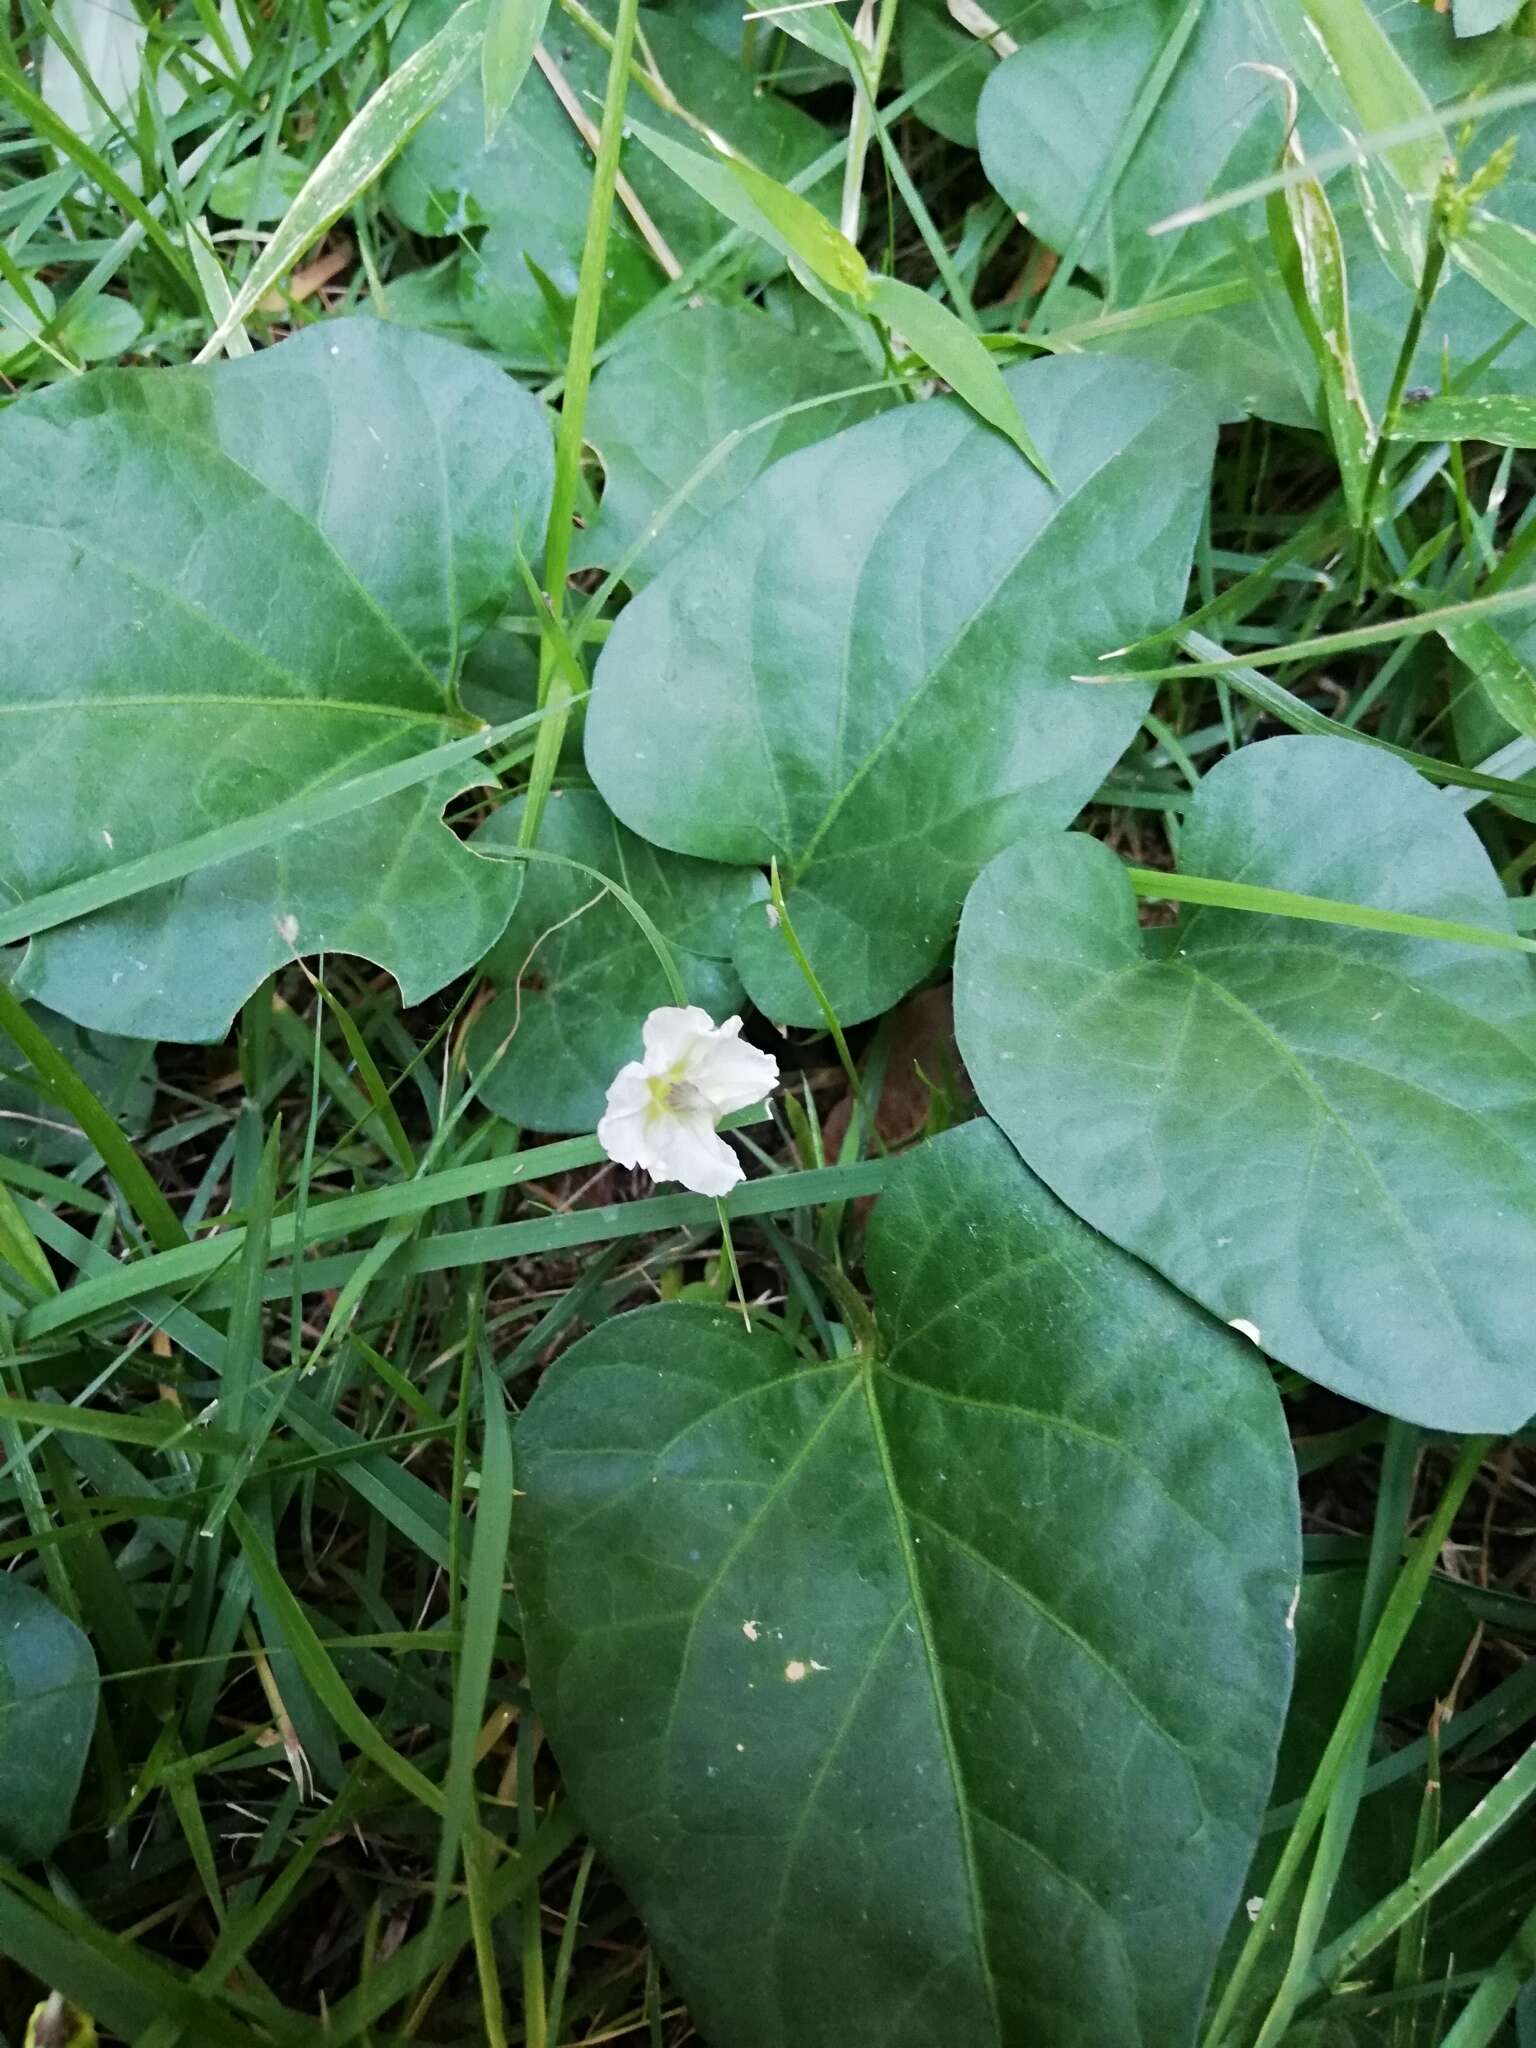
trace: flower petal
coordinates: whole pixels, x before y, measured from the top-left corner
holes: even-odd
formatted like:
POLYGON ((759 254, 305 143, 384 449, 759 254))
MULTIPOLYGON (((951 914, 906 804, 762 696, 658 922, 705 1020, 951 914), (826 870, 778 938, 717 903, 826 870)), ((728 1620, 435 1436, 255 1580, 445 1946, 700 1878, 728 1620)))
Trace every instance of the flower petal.
POLYGON ((698 1194, 722 1196, 745 1177, 740 1161, 728 1145, 715 1133, 710 1115, 705 1109, 664 1114, 653 1119, 647 1131, 646 1155, 640 1162, 655 1180, 675 1180, 698 1194))
POLYGON ((704 1010, 695 1006, 685 1008, 662 1006, 651 1011, 645 1021, 642 1034, 645 1054, 644 1069, 651 1074, 663 1073, 686 1058, 701 1038, 713 1033, 712 1021, 704 1010))
POLYGON ((608 1089, 606 1112, 597 1125, 597 1139, 609 1158, 626 1167, 643 1166, 647 1149, 647 1124, 654 1111, 649 1080, 643 1064, 631 1061, 621 1069, 608 1089))
POLYGON ((632 1168, 646 1165, 649 1146, 646 1114, 639 1110, 605 1114, 598 1122, 596 1136, 606 1155, 617 1164, 632 1168))
POLYGON ((608 1115, 621 1115, 638 1112, 648 1108, 651 1102, 650 1076, 646 1067, 641 1062, 631 1061, 621 1068, 607 1090, 606 1108, 608 1115))
POLYGON ((742 1021, 737 1017, 727 1020, 689 1060, 686 1077, 707 1098, 717 1118, 762 1100, 779 1083, 777 1060, 738 1039, 742 1021))

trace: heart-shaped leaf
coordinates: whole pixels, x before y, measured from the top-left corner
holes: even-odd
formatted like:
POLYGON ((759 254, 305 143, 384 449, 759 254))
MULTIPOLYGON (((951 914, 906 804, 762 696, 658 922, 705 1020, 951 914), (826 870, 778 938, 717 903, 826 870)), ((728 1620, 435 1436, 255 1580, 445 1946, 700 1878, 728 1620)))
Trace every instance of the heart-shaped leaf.
MULTIPOLYGON (((1024 828, 1064 826, 1090 797, 1132 736, 1149 700, 1138 691, 1088 690, 1070 677, 1178 612, 1212 458, 1212 418, 1186 381, 1146 365, 1061 358, 1012 371, 1006 381, 1059 487, 1053 491, 1003 438, 951 399, 907 406, 784 459, 761 477, 622 614, 599 662, 587 723, 587 765, 616 815, 652 842, 712 860, 781 864, 796 932, 831 1002, 845 1024, 887 1008, 940 962, 965 888, 983 863, 1024 828)), ((736 963, 751 998, 774 1020, 814 1026, 822 1017, 774 923, 753 909, 738 928, 736 963)))
MULTIPOLYGON (((511 922, 483 965, 502 993, 479 1017, 471 1038, 471 1062, 482 1075, 482 1098, 513 1123, 545 1132, 593 1129, 603 1110, 607 1088, 623 1062, 635 1056, 641 1022, 652 1008, 676 1001, 654 949, 636 919, 586 868, 612 879, 636 898, 669 943, 688 998, 718 1021, 740 1008, 742 990, 729 958, 735 922, 745 907, 768 893, 761 874, 661 852, 624 829, 593 791, 573 790, 553 795, 539 824, 538 851, 582 863, 582 869, 532 862, 511 922)), ((493 815, 476 837, 483 847, 515 845, 523 804, 520 798, 493 815)))
POLYGON ((1030 42, 995 71, 984 86, 979 112, 979 141, 987 175, 1011 204, 1027 205, 1030 224, 1050 246, 1064 250, 1087 231, 1082 260, 1096 275, 1114 277, 1117 304, 1136 304, 1165 290, 1170 279, 1211 266, 1229 269, 1229 241, 1218 223, 1152 237, 1145 230, 1185 206, 1274 169, 1284 132, 1283 108, 1271 82, 1241 66, 1277 54, 1276 36, 1262 0, 1230 0, 1226 6, 1204 8, 1161 91, 1146 105, 1149 85, 1184 12, 1177 0, 1130 0, 1130 4, 1083 12, 1030 42), (1128 145, 1130 159, 1112 174, 1128 145), (1183 147, 1166 146, 1175 133, 1183 147))
POLYGON ((858 358, 789 334, 779 322, 750 307, 703 306, 667 320, 646 324, 600 371, 593 385, 584 435, 602 456, 604 485, 599 518, 575 545, 578 563, 613 569, 638 549, 624 576, 633 589, 647 581, 771 463, 881 409, 890 401, 858 358), (702 475, 701 468, 722 449, 721 458, 702 475), (665 511, 668 515, 653 536, 649 530, 665 511))
MULTIPOLYGON (((1283 68, 1302 88, 1301 140, 1309 160, 1361 125, 1298 5, 1236 0, 1206 6, 1159 90, 1158 67, 1185 12, 1181 0, 1133 0, 1105 11, 1083 11, 1009 58, 986 83, 978 112, 981 155, 991 181, 1050 246, 1065 250, 1090 226, 1081 259, 1104 286, 1103 323, 1072 317, 1071 342, 1174 363, 1202 380, 1228 417, 1248 412, 1308 425, 1315 417, 1318 376, 1276 276, 1260 204, 1153 236, 1151 227, 1274 170, 1284 138, 1284 102, 1257 64, 1283 68)), ((1391 249, 1401 277, 1384 261, 1351 180, 1335 175, 1328 187, 1348 272, 1355 356, 1367 402, 1380 416, 1407 324, 1419 262, 1391 249)), ((1438 103, 1471 97, 1531 77, 1532 55, 1513 38, 1458 42, 1448 20, 1427 8, 1370 0, 1403 69, 1438 103)), ((1464 275, 1450 274, 1438 291, 1411 378, 1439 387, 1442 338, 1460 367, 1496 350, 1496 366, 1483 375, 1503 389, 1536 390, 1536 340, 1529 333, 1502 348, 1511 326, 1508 310, 1464 275)), ((1524 107, 1502 113, 1480 136, 1478 156, 1509 133, 1523 138, 1498 208, 1536 226, 1536 111, 1524 107)), ((1377 232, 1421 233, 1388 172, 1370 174, 1377 232)))
POLYGON ((60 343, 84 363, 104 362, 127 353, 143 331, 143 320, 139 310, 126 299, 103 293, 92 300, 64 324, 59 335, 60 343))
MULTIPOLYGON (((482 81, 468 77, 427 120, 403 151, 386 184, 389 202, 402 221, 416 232, 439 237, 485 228, 478 246, 465 249, 460 286, 464 311, 483 338, 514 361, 541 365, 562 359, 577 281, 591 189, 591 155, 548 78, 535 68, 488 142, 482 81)), ((757 167, 780 180, 789 180, 818 157, 833 139, 820 122, 759 86, 738 59, 724 55, 684 17, 644 7, 639 25, 662 74, 692 112, 757 167)), ((622 169, 673 257, 685 265, 703 255, 728 230, 718 215, 634 140, 624 148, 622 169)), ((664 286, 665 273, 623 207, 615 207, 603 304, 604 333, 615 332, 664 286)), ((607 57, 595 43, 556 13, 543 46, 578 108, 596 118, 604 97, 607 57)), ((392 51, 397 66, 426 41, 452 10, 453 0, 416 0, 392 51)), ((675 142, 698 147, 698 132, 634 90, 632 110, 675 142)), ((836 212, 836 178, 809 195, 824 211, 836 212)), ((779 264, 767 251, 756 273, 769 276, 779 264)))
MULTIPOLYGON (((0 695, 0 902, 19 903, 474 732, 454 687, 462 643, 520 587, 517 562, 539 551, 552 474, 548 429, 535 402, 468 350, 362 318, 323 325, 258 356, 202 370, 95 373, 13 406, 0 424, 0 496, 6 509, 8 573, 0 586, 0 637, 9 652, 0 695)), ((506 868, 477 860, 441 821, 444 803, 474 775, 459 769, 264 850, 201 868, 178 883, 38 936, 17 977, 17 987, 79 1023, 130 1037, 217 1038, 260 977, 298 951, 356 951, 388 968, 416 1001, 480 958, 501 930, 516 890, 506 868)))
MULTIPOLYGON (((1536 978, 1522 954, 1214 908, 1184 910, 1171 931, 1141 933, 1128 875, 1107 848, 1083 836, 1023 841, 985 871, 967 901, 956 959, 956 1035, 981 1099, 1034 1169, 1083 1217, 1223 1317, 1255 1326, 1268 1353, 1353 1399, 1433 1428, 1509 1432, 1536 1411, 1530 1276, 1536 1265, 1536 978)), ((1204 779, 1180 837, 1186 872, 1511 931, 1509 901, 1461 813, 1399 761, 1345 741, 1311 737, 1270 740, 1227 759, 1204 779)))
POLYGON ((1045 9, 1030 0, 993 0, 976 14, 976 27, 962 28, 943 0, 908 0, 899 13, 898 39, 903 85, 912 92, 930 78, 936 81, 914 102, 913 113, 937 133, 967 150, 977 149, 977 106, 983 85, 998 62, 1012 52, 1019 40, 1028 40, 1073 11, 1077 0, 1053 0, 1045 9), (983 37, 981 20, 996 24, 995 34, 983 37))
POLYGON ((260 154, 241 158, 215 180, 208 199, 211 210, 227 219, 242 220, 248 215, 255 224, 281 220, 303 187, 307 174, 305 164, 287 153, 279 150, 269 163, 260 154))
POLYGON ((0 1805, 0 1855, 25 1862, 49 1855, 66 1833, 89 1750, 98 1705, 98 1674, 95 1656, 83 1632, 38 1591, 9 1574, 0 1574, 0 1805))
POLYGON ((1081 2048, 1177 2048, 1192 2040, 1211 1966, 1256 1836, 1288 1689, 1299 1546, 1293 1472, 1278 1400, 1256 1354, 1079 1224, 1022 1167, 994 1127, 978 1121, 903 1159, 877 1209, 867 1251, 882 1333, 878 1352, 818 1365, 719 1310, 667 1305, 606 1322, 551 1370, 523 1421, 514 1553, 537 1700, 582 1813, 639 1904, 705 2038, 720 2047, 983 2048, 1045 2040, 1081 2048))

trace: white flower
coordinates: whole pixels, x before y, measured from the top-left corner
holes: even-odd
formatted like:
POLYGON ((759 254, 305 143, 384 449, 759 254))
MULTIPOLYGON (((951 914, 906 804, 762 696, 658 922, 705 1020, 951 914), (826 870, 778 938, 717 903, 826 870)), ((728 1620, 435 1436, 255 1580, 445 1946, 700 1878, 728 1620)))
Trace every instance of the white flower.
POLYGON ((608 1090, 606 1112, 597 1127, 597 1138, 610 1158, 623 1166, 643 1168, 655 1180, 676 1180, 697 1193, 721 1197, 745 1177, 737 1156, 715 1131, 720 1117, 761 1101, 778 1082, 777 1061, 740 1041, 741 1019, 734 1016, 716 1028, 702 1008, 660 1007, 651 1012, 643 1027, 644 1059, 624 1065, 608 1090))

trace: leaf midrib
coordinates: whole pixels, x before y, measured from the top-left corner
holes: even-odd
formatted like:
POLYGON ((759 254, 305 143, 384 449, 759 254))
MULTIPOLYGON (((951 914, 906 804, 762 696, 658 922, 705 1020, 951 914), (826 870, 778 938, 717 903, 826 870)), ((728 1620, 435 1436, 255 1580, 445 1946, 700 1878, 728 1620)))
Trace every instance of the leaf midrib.
POLYGON ((985 1986, 997 2048, 1003 2048, 1004 2037, 998 1993, 982 1920, 980 1879, 971 1824, 970 1802, 961 1769, 925 1595, 918 1574, 911 1529, 896 1479, 890 1448, 874 1391, 874 1369, 866 1364, 855 1376, 864 1393, 872 1440, 881 1468, 907 1582, 910 1608, 919 1630, 933 1702, 936 1723, 955 1800, 958 1833, 967 1882, 967 1893, 980 1978, 985 1986))
MULTIPOLYGON (((1226 1551, 1231 1547, 1226 1535, 1208 1525, 1157 1474, 1154 1467, 1139 1457, 1129 1443, 1067 1416, 967 1394, 901 1373, 888 1361, 882 1369, 886 1378, 930 1398, 956 1406, 1007 1417, 1052 1433, 1094 1446, 1123 1461, 1170 1506, 1173 1512, 1206 1539, 1226 1551)), ((998 1280, 1004 1284, 1018 1268, 1000 1269, 998 1280)))
MULTIPOLYGON (((391 615, 365 586, 317 519, 311 517, 235 456, 218 436, 216 417, 205 434, 192 431, 187 425, 156 411, 130 415, 116 407, 93 422, 101 430, 129 428, 181 444, 239 476, 251 489, 316 541, 339 574, 343 584, 398 645, 407 662, 427 684, 446 712, 452 708, 449 692, 391 615)), ((283 676, 294 673, 241 639, 211 615, 151 579, 145 572, 119 564, 98 541, 43 522, 0 519, 0 526, 15 526, 23 532, 49 532, 65 543, 91 552, 122 574, 219 631, 230 642, 252 654, 260 664, 283 676)), ((334 435, 335 407, 326 405, 327 428, 334 435)), ((441 458, 441 440, 430 412, 427 416, 441 458)), ((459 621, 452 617, 449 624, 456 638, 459 621)))
MULTIPOLYGON (((125 581, 168 609, 187 616, 206 635, 237 650, 256 668, 301 686, 295 696, 274 700, 285 709, 291 703, 326 704, 304 688, 304 674, 283 664, 268 651, 237 633, 223 618, 134 565, 122 562, 95 537, 83 537, 64 528, 35 521, 0 518, 0 531, 10 527, 26 534, 47 534, 78 553, 105 565, 125 581)), ((419 715, 441 717, 451 714, 451 706, 437 679, 399 634, 399 630, 386 620, 391 635, 399 644, 412 666, 429 682, 437 704, 430 713, 424 706, 419 715)), ((274 496, 274 502, 281 504, 286 515, 320 538, 334 561, 340 561, 324 536, 289 505, 274 496)), ((249 700, 231 692, 217 701, 236 705, 249 700)), ((93 705, 106 705, 111 699, 90 700, 93 705)), ((192 444, 201 449, 209 445, 200 441, 192 444)))
MULTIPOLYGON (((676 1678, 666 1720, 657 1737, 657 1752, 666 1759, 670 1774, 676 1717, 700 1621, 737 1559, 756 1535, 761 1521, 795 1479, 857 1387, 857 1374, 852 1374, 846 1387, 837 1393, 756 1507, 691 1607, 691 1618, 679 1658, 676 1678)), ((760 1396, 780 1385, 778 1378, 747 1390, 743 1393, 760 1396)), ((718 1411, 712 1407, 709 1419, 718 1411)))
MULTIPOLYGON (((961 644, 997 603, 1000 593, 1043 544, 1059 519, 1110 466, 1129 457, 1138 444, 1167 418, 1168 405, 1161 402, 1127 439, 1118 443, 1067 492, 1058 491, 1055 503, 1024 549, 1013 555, 1004 571, 932 661, 917 687, 904 699, 888 726, 832 799, 802 851, 792 859, 789 880, 798 884, 847 803, 897 738, 909 718, 947 669, 961 644)), ((849 607, 850 626, 859 605, 869 556, 865 556, 849 607)), ((845 703, 851 681, 846 652, 840 690, 845 703)), ((970 434, 957 443, 958 450, 974 445, 970 434)), ((972 432, 977 439, 990 430, 978 425, 972 432)), ((950 450, 942 467, 954 460, 956 450, 950 450)), ((876 542, 890 529, 887 517, 876 542)))

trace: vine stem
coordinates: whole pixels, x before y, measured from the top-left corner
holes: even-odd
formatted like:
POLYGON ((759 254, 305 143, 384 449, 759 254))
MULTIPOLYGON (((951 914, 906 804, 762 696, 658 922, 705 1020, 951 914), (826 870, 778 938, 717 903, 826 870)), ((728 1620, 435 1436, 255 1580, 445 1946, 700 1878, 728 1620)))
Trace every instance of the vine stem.
POLYGON ((770 864, 770 899, 774 922, 822 1016, 833 1042, 856 1109, 874 1135, 873 1119, 869 1116, 859 1075, 839 1019, 824 991, 795 930, 784 895, 778 864, 775 857, 770 864))
POLYGON ((560 672, 558 634, 563 628, 575 509, 580 478, 585 417, 595 358, 630 71, 636 38, 640 0, 620 0, 609 55, 609 65, 556 443, 555 473, 545 552, 545 592, 553 632, 545 635, 541 647, 538 703, 544 708, 558 680, 568 701, 553 703, 545 770, 530 781, 528 797, 520 823, 519 843, 527 847, 534 842, 569 710, 569 684, 560 672))
POLYGON ((1387 402, 1376 432, 1362 497, 1362 521, 1357 550, 1357 602, 1363 602, 1376 518, 1376 506, 1387 453, 1389 431, 1400 404, 1417 351, 1427 313, 1438 284, 1445 260, 1444 215, 1443 195, 1438 193, 1429 213, 1424 260, 1409 319, 1394 370, 1387 402))

